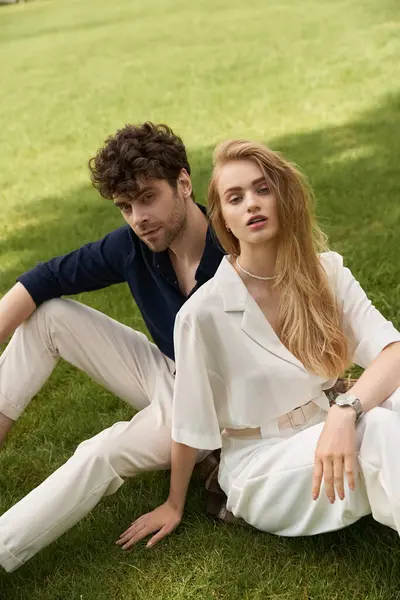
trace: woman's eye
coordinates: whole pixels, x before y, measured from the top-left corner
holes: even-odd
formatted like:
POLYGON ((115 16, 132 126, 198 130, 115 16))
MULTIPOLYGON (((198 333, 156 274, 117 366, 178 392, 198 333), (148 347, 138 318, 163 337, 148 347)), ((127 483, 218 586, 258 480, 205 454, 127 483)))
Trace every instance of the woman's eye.
POLYGON ((270 193, 270 189, 266 186, 262 186, 264 187, 259 188, 258 192, 262 194, 268 194, 270 193))
POLYGON ((236 197, 232 197, 229 202, 234 204, 238 203, 241 199, 241 197, 237 196, 236 197))

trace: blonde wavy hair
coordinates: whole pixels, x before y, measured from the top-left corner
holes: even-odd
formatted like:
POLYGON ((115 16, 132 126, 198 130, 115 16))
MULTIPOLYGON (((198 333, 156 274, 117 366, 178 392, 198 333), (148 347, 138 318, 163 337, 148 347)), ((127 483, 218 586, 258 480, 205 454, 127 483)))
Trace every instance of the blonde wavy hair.
POLYGON ((229 140, 218 145, 213 156, 213 171, 208 190, 208 210, 211 223, 218 238, 225 251, 232 255, 240 256, 240 242, 225 226, 218 189, 218 177, 221 167, 229 162, 239 160, 251 160, 259 166, 276 198, 279 223, 278 244, 276 267, 277 278, 275 284, 280 289, 280 300, 278 314, 278 335, 288 350, 310 370, 324 376, 335 377, 341 374, 348 365, 348 344, 340 325, 339 311, 318 254, 327 249, 325 236, 317 224, 314 215, 314 197, 308 182, 300 171, 278 153, 259 143, 242 140, 229 140))

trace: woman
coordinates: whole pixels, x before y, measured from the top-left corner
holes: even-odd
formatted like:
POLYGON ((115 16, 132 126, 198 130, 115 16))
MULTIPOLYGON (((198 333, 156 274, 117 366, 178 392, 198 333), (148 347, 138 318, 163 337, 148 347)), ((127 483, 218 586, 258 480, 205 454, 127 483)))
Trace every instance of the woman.
POLYGON ((176 375, 172 428, 173 447, 170 496, 165 504, 134 522, 116 543, 126 549, 153 532, 157 532, 146 545, 151 546, 171 532, 181 521, 187 488, 195 462, 196 450, 222 448, 219 481, 227 496, 227 509, 261 530, 285 536, 312 535, 345 527, 371 512, 376 520, 400 531, 400 360, 400 334, 373 306, 338 254, 325 251, 323 235, 313 220, 309 187, 295 167, 261 144, 236 140, 225 142, 216 149, 208 199, 210 219, 228 256, 224 258, 214 278, 197 291, 179 312, 175 325, 176 375), (352 361, 366 369, 349 394, 340 396, 331 408, 324 393, 352 361))

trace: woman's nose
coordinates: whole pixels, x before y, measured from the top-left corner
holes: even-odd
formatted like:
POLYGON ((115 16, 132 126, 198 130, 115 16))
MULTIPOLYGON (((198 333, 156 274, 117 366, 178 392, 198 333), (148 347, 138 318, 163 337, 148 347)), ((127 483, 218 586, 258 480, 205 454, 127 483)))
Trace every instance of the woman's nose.
POLYGON ((247 208, 248 212, 253 212, 258 211, 260 210, 260 206, 259 199, 252 193, 250 193, 247 199, 247 208))

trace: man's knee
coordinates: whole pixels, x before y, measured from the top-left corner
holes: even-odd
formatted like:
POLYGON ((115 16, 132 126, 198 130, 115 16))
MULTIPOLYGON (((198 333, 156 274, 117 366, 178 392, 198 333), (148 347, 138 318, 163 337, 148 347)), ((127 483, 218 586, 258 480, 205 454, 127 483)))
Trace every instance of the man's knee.
POLYGON ((27 320, 22 323, 19 329, 25 332, 32 328, 40 331, 47 330, 50 323, 55 323, 59 322, 60 324, 65 320, 66 316, 70 310, 70 301, 62 298, 54 298, 56 299, 51 299, 45 302, 38 307, 27 320))
POLYGON ((85 440, 79 444, 74 453, 74 457, 86 458, 95 462, 101 462, 109 464, 114 468, 118 463, 118 459, 122 456, 121 444, 118 444, 118 440, 107 438, 104 436, 104 432, 103 432, 89 439, 85 440))
POLYGON ((77 316, 77 311, 80 305, 78 302, 68 299, 60 298, 55 298, 47 301, 40 305, 29 318, 21 327, 25 327, 24 333, 28 331, 39 332, 46 345, 53 353, 58 354, 53 335, 60 333, 66 334, 76 327, 77 316))
POLYGON ((44 318, 53 322, 58 322, 62 323, 65 318, 72 313, 73 309, 78 303, 74 301, 68 299, 62 298, 55 298, 46 301, 37 308, 33 314, 32 318, 35 314, 38 319, 44 318))
MULTIPOLYGON (((131 477, 140 472, 168 469, 170 465, 171 443, 170 437, 161 434, 157 436, 145 436, 146 431, 140 432, 144 435, 135 436, 133 431, 128 437, 121 430, 121 436, 116 429, 110 436, 110 430, 106 430, 96 436, 81 443, 76 450, 74 456, 80 459, 88 460, 99 465, 102 464, 112 468, 118 475, 124 478, 131 477)), ((116 423, 113 428, 118 428, 123 423, 116 423)))

